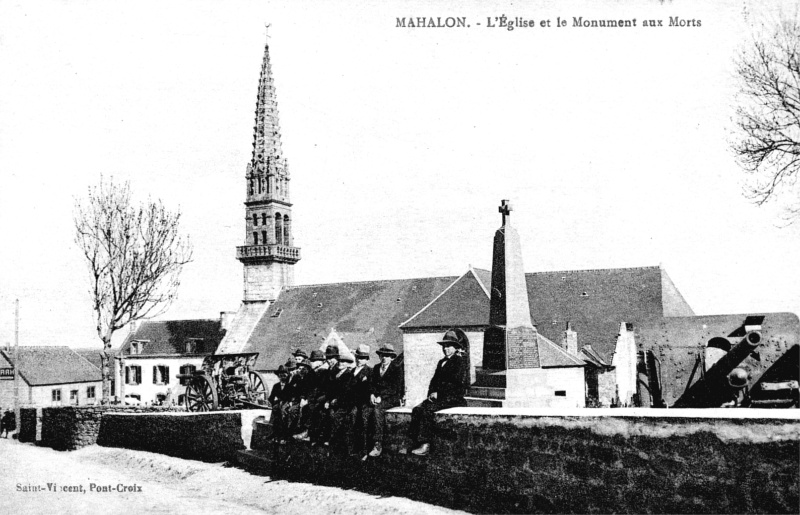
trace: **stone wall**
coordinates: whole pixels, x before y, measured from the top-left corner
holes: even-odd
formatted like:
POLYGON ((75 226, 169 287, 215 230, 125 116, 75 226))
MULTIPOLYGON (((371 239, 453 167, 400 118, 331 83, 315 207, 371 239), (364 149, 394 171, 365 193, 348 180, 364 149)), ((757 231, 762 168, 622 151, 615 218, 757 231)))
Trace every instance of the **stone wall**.
POLYGON ((127 448, 159 453, 182 458, 214 462, 226 461, 235 457, 236 452, 245 448, 242 437, 242 413, 231 411, 203 413, 106 413, 103 418, 97 443, 104 446, 127 448))
MULTIPOLYGON (((91 407, 53 407, 41 408, 41 434, 40 445, 60 450, 73 450, 96 443, 103 417, 112 412, 122 412, 137 413, 175 411, 178 407, 147 407, 125 406, 95 406, 91 407)), ((27 426, 20 429, 30 435, 31 429, 27 426)))
POLYGON ((654 410, 632 409, 562 410, 559 417, 545 410, 458 408, 437 414, 437 432, 430 455, 424 458, 397 452, 410 444, 404 436, 410 420, 409 409, 399 409, 389 414, 387 447, 382 457, 363 462, 357 457, 340 455, 335 449, 315 448, 295 442, 271 448, 263 454, 273 477, 350 487, 382 495, 400 495, 430 503, 476 512, 561 513, 797 513, 800 484, 800 410, 654 410))

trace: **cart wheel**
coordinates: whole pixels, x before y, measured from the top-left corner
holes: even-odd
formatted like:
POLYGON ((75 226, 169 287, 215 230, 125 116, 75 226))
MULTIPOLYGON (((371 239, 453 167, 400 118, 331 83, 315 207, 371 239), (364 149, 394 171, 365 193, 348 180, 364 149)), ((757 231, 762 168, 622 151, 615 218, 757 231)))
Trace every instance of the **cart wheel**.
POLYGON ((248 377, 250 384, 250 401, 254 403, 265 407, 269 407, 268 396, 269 396, 263 376, 258 372, 254 371, 250 371, 248 377))
POLYGON ((209 378, 203 375, 192 378, 186 389, 185 399, 187 410, 192 412, 209 411, 214 411, 219 409, 217 392, 209 378))

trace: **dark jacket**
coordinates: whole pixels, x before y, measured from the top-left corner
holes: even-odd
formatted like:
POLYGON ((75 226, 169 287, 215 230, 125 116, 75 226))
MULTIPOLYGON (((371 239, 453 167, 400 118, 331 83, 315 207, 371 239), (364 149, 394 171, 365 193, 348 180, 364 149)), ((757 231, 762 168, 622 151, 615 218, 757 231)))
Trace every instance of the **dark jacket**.
POLYGON ((291 394, 291 389, 289 385, 282 385, 280 381, 273 385, 271 392, 268 399, 271 405, 274 406, 283 402, 290 400, 291 394))
POLYGON ((449 358, 444 358, 439 361, 434 375, 431 381, 428 391, 428 396, 435 391, 437 394, 437 402, 453 405, 453 406, 464 405, 465 386, 464 381, 466 364, 464 358, 457 354, 455 354, 449 358))
POLYGON ((382 377, 380 373, 381 364, 378 364, 373 368, 371 378, 371 393, 377 397, 381 397, 381 405, 387 409, 393 407, 399 406, 404 392, 402 392, 402 379, 403 369, 394 362, 392 362, 382 377))
POLYGON ((356 406, 370 405, 371 382, 370 382, 372 371, 371 367, 365 366, 357 373, 353 375, 352 382, 348 392, 349 396, 349 404, 356 406))
POLYGON ((349 400, 349 391, 353 377, 351 369, 346 369, 342 372, 343 369, 338 366, 329 371, 327 386, 325 394, 325 402, 331 403, 331 408, 340 409, 345 409, 350 407, 349 400))

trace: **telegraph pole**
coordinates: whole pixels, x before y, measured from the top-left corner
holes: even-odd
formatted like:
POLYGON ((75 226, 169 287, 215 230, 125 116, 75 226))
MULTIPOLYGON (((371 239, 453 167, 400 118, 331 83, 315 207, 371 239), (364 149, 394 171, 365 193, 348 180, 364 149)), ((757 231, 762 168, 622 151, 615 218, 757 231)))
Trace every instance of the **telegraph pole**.
POLYGON ((18 428, 21 422, 20 417, 19 394, 19 299, 15 299, 15 338, 14 361, 14 412, 17 426, 18 428))

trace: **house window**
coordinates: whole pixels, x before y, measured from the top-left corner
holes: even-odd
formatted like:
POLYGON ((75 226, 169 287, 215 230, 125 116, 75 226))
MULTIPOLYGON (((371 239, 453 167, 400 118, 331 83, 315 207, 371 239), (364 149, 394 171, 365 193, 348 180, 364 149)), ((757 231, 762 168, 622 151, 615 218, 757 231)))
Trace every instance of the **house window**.
MULTIPOLYGON (((185 374, 189 375, 194 373, 196 369, 195 365, 187 364, 179 368, 179 374, 185 374)), ((180 384, 186 386, 190 380, 188 378, 180 378, 180 384)))
POLYGON ((51 393, 51 396, 52 402, 61 402, 61 390, 59 389, 53 389, 51 393))
POLYGON ((141 370, 141 366, 135 365, 125 366, 125 383, 131 385, 136 385, 141 384, 141 377, 142 379, 141 370))
POLYGON ((78 390, 71 390, 70 393, 70 404, 74 404, 77 405, 78 403, 78 390))
POLYGON ((566 397, 566 391, 562 390, 558 390, 560 391, 555 391, 555 396, 566 397))
POLYGON ((95 388, 97 387, 93 386, 88 386, 87 389, 86 395, 87 399, 95 399, 96 397, 95 388))
POLYGON ((153 367, 153 384, 164 385, 169 384, 169 367, 165 365, 157 365, 153 367))
POLYGON ((142 354, 145 341, 133 341, 130 346, 130 350, 129 351, 130 355, 137 355, 142 354))

